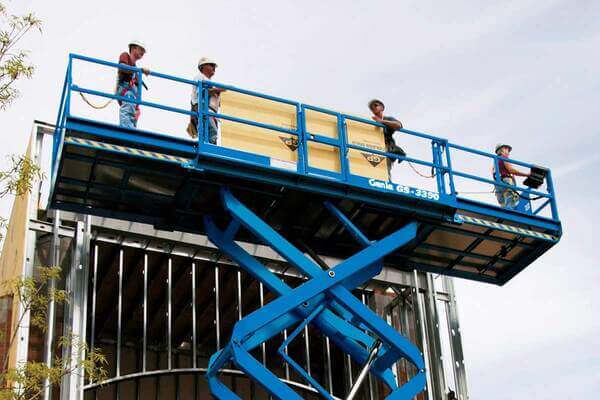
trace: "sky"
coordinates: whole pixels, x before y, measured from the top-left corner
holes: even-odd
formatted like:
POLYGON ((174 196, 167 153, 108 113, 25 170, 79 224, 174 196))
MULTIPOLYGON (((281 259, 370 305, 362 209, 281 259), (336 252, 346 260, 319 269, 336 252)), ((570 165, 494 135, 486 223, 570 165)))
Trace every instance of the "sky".
MULTIPOLYGON (((149 50, 140 64, 156 71, 193 78, 198 58, 209 55, 219 63, 215 80, 316 105, 366 116, 366 102, 375 96, 386 102, 386 113, 398 117, 408 129, 435 134, 458 144, 490 151, 498 141, 513 145, 513 157, 552 168, 564 234, 560 243, 503 287, 455 280, 470 398, 491 400, 548 399, 597 399, 600 392, 600 302, 596 291, 600 282, 600 247, 593 228, 600 226, 600 187, 597 176, 600 171, 600 51, 600 2, 583 0, 455 1, 211 1, 127 2, 107 0, 101 2, 8 0, 9 10, 19 13, 32 10, 44 21, 43 34, 32 33, 22 42, 37 69, 33 78, 18 85, 23 95, 6 111, 0 113, 4 133, 0 140, 5 155, 24 151, 33 120, 55 121, 69 51, 115 61, 131 39, 144 40, 149 50)), ((143 128, 161 126, 183 137, 186 119, 145 110, 139 125, 143 128)), ((170 88, 149 77, 147 98, 187 104, 188 87, 170 88)), ((81 70, 81 80, 108 91, 115 85, 112 71, 81 70)), ((396 169, 395 176, 418 186, 418 179, 396 169)), ((10 200, 5 198, 0 204, 2 215, 9 214, 10 200)), ((115 105, 100 114, 115 119, 115 105)))

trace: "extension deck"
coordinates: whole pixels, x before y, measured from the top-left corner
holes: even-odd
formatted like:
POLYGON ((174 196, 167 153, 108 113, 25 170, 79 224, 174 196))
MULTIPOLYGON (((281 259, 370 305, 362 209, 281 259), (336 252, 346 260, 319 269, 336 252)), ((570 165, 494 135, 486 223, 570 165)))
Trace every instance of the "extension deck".
MULTIPOLYGON (((206 233, 201 220, 204 215, 214 216, 218 220, 225 220, 218 196, 219 188, 226 185, 246 204, 269 224, 294 243, 303 243, 321 255, 343 258, 356 251, 357 247, 337 219, 333 218, 323 206, 323 200, 330 200, 374 241, 413 220, 421 222, 418 234, 414 241, 386 259, 387 263, 403 268, 410 268, 503 285, 559 241, 561 231, 560 222, 532 215, 527 215, 455 197, 436 199, 417 197, 417 189, 409 188, 410 193, 399 193, 393 183, 372 179, 355 182, 344 182, 316 173, 303 174, 274 166, 266 158, 208 144, 203 145, 205 150, 199 153, 197 142, 138 130, 129 130, 114 125, 68 116, 65 125, 64 140, 61 144, 51 202, 52 207, 71 211, 148 223, 159 229, 206 233)), ((241 231, 237 240, 253 240, 241 231)))

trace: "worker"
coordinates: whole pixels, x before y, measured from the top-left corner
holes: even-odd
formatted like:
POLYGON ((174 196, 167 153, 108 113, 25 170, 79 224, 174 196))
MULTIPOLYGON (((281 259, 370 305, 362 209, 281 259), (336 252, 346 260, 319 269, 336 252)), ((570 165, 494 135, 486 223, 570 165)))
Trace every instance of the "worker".
MULTIPOLYGON (((512 185, 516 185, 515 176, 529 177, 530 173, 523 172, 514 167, 511 163, 501 159, 498 159, 498 173, 500 180, 504 183, 512 185)), ((495 193, 499 204, 505 208, 515 208, 519 201, 519 193, 512 188, 496 185, 495 188, 495 193)), ((512 148, 509 144, 501 143, 496 145, 495 150, 496 155, 505 158, 509 158, 512 148)), ((494 179, 496 179, 496 172, 494 167, 493 172, 494 179)))
MULTIPOLYGON (((214 76, 217 66, 216 62, 203 56, 198 63, 198 68, 199 72, 194 78, 195 81, 210 81, 213 76, 214 76)), ((209 102, 208 107, 210 111, 217 113, 219 112, 220 104, 220 94, 225 90, 221 88, 211 87, 208 91, 209 102)), ((218 128, 217 118, 211 117, 208 122, 208 139, 210 144, 217 144, 218 128)), ((193 138, 198 137, 198 120, 197 116, 191 116, 187 129, 187 133, 193 138)), ((191 108, 192 112, 198 112, 198 86, 193 86, 191 96, 191 108)))
MULTIPOLYGON (((136 100, 138 88, 137 75, 134 71, 119 69, 118 73, 116 94, 120 96, 136 100)), ((139 105, 132 102, 119 100, 119 120, 120 126, 131 128, 135 128, 140 115, 139 105)), ((121 53, 118 63, 133 67, 136 67, 136 62, 143 58, 146 51, 146 47, 141 41, 133 40, 128 45, 130 51, 121 53)), ((150 70, 142 67, 141 70, 146 75, 150 74, 150 70)))
MULTIPOLYGON (((378 99, 372 99, 368 104, 369 109, 373 114, 372 119, 375 121, 384 125, 384 133, 386 152, 394 154, 402 157, 406 156, 405 151, 400 147, 396 145, 393 137, 393 133, 398 130, 404 128, 401 122, 395 118, 390 116, 384 116, 383 113, 385 109, 384 103, 378 99)), ((387 160, 388 172, 391 178, 391 169, 393 161, 388 158, 387 160)), ((404 160, 397 160, 398 162, 402 162, 404 160)))

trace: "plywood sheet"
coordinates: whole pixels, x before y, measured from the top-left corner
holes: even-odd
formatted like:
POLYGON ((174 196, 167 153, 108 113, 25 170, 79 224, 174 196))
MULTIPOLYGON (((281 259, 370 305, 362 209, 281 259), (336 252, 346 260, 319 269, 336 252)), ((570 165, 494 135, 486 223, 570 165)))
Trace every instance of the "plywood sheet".
POLYGON ((308 166, 337 173, 341 173, 341 165, 339 149, 336 147, 320 143, 312 142, 308 141, 308 166))
MULTIPOLYGON (((264 156, 295 164, 298 160, 297 149, 298 145, 296 136, 241 123, 223 120, 220 125, 220 142, 221 146, 264 156)), ((297 111, 295 106, 234 92, 228 91, 222 94, 220 113, 235 117, 289 129, 297 129, 297 111)), ((356 175, 388 181, 387 160, 383 157, 366 151, 352 150, 348 152, 350 172, 356 175)), ((349 143, 385 152, 383 129, 369 124, 347 120, 347 133, 349 143)), ((337 147, 308 141, 308 166, 337 173, 341 172, 340 154, 337 147)), ((307 132, 334 139, 339 139, 337 116, 311 110, 305 110, 305 124, 307 132)))
MULTIPOLYGON (((389 178, 386 158, 376 154, 361 150, 350 149, 348 153, 350 174, 387 181, 389 178)), ((385 145, 383 129, 376 126, 352 120, 346 120, 346 127, 348 143, 380 151, 385 151, 385 145)))
MULTIPOLYGON (((23 273, 25 264, 27 239, 28 222, 30 215, 30 205, 31 193, 28 191, 15 197, 0 256, 0 282, 4 284, 0 286, 0 296, 10 295, 12 292, 12 286, 5 283, 24 278, 23 273)), ((18 299, 14 298, 12 302, 12 331, 18 328, 18 321, 20 317, 19 310, 20 305, 18 299)), ((8 366, 13 368, 16 364, 16 351, 17 347, 14 342, 9 353, 9 361, 8 366)), ((35 136, 31 135, 29 143, 26 152, 27 157, 34 161, 33 144, 35 136)))
POLYGON ((338 120, 337 116, 316 111, 307 109, 305 112, 305 129, 312 134, 316 134, 334 139, 339 139, 338 124, 338 120))
MULTIPOLYGON (((310 167, 317 168, 337 173, 341 173, 341 164, 339 148, 325 144, 308 141, 308 164, 310 167)), ((307 132, 318 135, 334 139, 339 139, 338 120, 337 116, 332 115, 312 110, 306 110, 305 115, 305 128, 307 132)))
MULTIPOLYGON (((220 128, 220 142, 221 146, 274 158, 288 162, 297 162, 297 138, 292 135, 268 129, 230 121, 222 120, 220 128)), ((226 115, 283 128, 295 130, 297 123, 296 107, 291 105, 234 92, 228 91, 221 94, 221 108, 220 113, 226 115)))

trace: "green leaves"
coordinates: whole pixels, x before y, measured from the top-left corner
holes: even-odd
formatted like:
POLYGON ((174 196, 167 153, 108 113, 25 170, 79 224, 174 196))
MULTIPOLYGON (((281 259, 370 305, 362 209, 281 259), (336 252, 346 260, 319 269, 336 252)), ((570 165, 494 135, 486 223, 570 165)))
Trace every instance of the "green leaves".
MULTIPOLYGON (((28 157, 24 155, 10 155, 11 162, 9 167, 5 170, 0 170, 0 199, 8 194, 19 196, 31 192, 33 185, 36 181, 42 181, 46 175, 42 172, 41 167, 28 157)), ((0 216, 0 241, 2 240, 4 231, 7 226, 7 220, 0 216)))
MULTIPOLYGON (((26 193, 30 193, 34 183, 43 180, 45 176, 40 166, 35 163, 32 159, 24 155, 13 155, 9 157, 11 160, 10 167, 4 171, 0 171, 0 198, 10 194, 20 196, 26 193)), ((8 224, 6 218, 0 216, 0 243, 4 237, 4 232, 8 224)))
MULTIPOLYGON (((108 363, 105 356, 96 348, 90 349, 85 342, 77 337, 62 336, 57 338, 56 354, 61 354, 63 349, 67 350, 65 357, 55 356, 51 367, 44 362, 30 361, 8 368, 8 354, 3 355, 2 366, 0 374, 0 400, 30 400, 39 399, 46 387, 60 384, 62 377, 71 374, 83 375, 92 382, 101 382, 107 378, 107 371, 108 363)), ((37 328, 44 332, 47 328, 47 320, 48 302, 53 301, 58 305, 68 303, 67 291, 54 288, 50 283, 52 280, 60 281, 61 267, 55 266, 38 268, 32 278, 20 279, 2 283, 10 288, 12 295, 22 304, 23 314, 19 316, 18 325, 22 323, 24 314, 29 312, 30 316, 29 326, 37 328)), ((12 336, 9 347, 14 343, 16 336, 12 336)))
POLYGON ((82 341, 62 338, 60 346, 72 346, 73 352, 71 357, 61 358, 56 356, 52 368, 41 362, 30 361, 18 365, 17 367, 8 369, 5 373, 0 374, 0 382, 11 382, 10 386, 6 385, 0 388, 0 400, 30 400, 39 399, 47 386, 52 386, 60 384, 62 377, 69 374, 81 372, 92 382, 101 382, 107 378, 107 369, 108 363, 105 356, 96 349, 89 349, 82 341))
POLYGON ((41 34, 42 21, 32 13, 20 16, 8 14, 5 6, 0 2, 0 109, 6 109, 20 94, 18 90, 14 86, 19 79, 26 78, 30 78, 34 72, 34 66, 28 62, 28 53, 24 50, 15 48, 24 36, 32 30, 38 30, 41 34))
POLYGON ((32 159, 25 155, 12 155, 10 167, 4 171, 0 171, 0 186, 2 186, 2 190, 0 190, 0 197, 10 194, 18 196, 30 192, 34 182, 44 179, 44 174, 39 166, 32 159))

